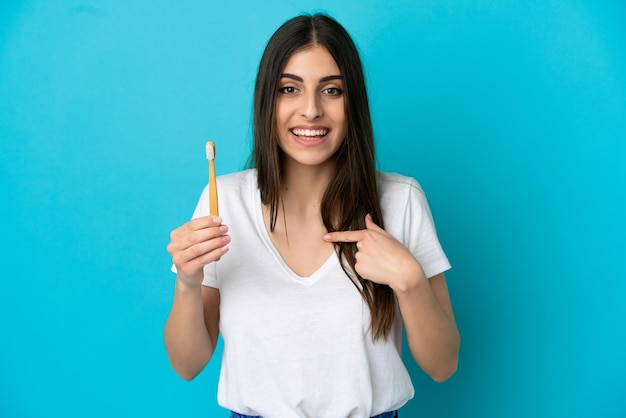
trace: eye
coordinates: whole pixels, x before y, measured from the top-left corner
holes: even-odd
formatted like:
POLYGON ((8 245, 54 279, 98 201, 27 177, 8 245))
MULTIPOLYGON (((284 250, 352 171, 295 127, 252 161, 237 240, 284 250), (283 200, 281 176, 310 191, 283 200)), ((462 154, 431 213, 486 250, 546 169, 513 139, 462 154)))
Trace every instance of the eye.
POLYGON ((296 93, 297 91, 296 87, 292 86, 283 86, 278 89, 279 93, 290 95, 292 95, 296 93))
POLYGON ((322 94, 332 96, 338 96, 342 94, 343 92, 344 91, 340 88, 336 87, 329 87, 322 90, 322 94))

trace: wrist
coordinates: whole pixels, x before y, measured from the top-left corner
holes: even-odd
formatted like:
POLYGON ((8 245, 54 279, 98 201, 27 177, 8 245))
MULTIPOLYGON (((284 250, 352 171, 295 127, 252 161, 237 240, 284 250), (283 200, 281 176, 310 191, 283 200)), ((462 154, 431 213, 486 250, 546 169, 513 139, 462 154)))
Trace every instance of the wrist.
POLYGON ((399 269, 399 272, 397 276, 397 280, 390 286, 396 294, 407 293, 413 292, 418 290, 425 284, 427 284, 428 280, 421 266, 417 260, 413 259, 399 269))
POLYGON ((183 275, 179 274, 176 279, 176 286, 178 290, 185 292, 193 292, 199 290, 202 286, 201 282, 193 280, 183 275))

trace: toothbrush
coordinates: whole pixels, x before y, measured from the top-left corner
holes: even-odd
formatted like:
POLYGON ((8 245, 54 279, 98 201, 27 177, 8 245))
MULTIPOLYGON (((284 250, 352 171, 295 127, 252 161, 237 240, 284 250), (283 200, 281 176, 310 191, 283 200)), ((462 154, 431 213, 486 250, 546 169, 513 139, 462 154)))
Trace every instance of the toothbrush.
POLYGON ((218 199, 217 188, 215 170, 214 162, 216 153, 215 143, 209 140, 206 144, 206 156, 208 161, 209 167, 209 200, 210 216, 219 216, 218 199))

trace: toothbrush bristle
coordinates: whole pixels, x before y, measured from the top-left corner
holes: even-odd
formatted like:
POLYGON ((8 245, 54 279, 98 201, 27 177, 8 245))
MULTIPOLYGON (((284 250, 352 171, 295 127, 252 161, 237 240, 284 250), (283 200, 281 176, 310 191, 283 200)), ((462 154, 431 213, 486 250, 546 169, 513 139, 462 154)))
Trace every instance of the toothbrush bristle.
POLYGON ((215 156, 215 145, 212 141, 208 141, 206 144, 206 156, 208 161, 214 160, 215 156))

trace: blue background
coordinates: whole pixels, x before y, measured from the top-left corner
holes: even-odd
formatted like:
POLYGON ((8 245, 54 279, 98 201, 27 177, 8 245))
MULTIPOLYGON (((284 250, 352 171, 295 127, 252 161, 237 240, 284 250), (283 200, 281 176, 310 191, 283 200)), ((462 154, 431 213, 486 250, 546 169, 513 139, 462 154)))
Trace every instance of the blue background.
POLYGON ((619 1, 341 1, 279 1, 249 2, 161 1, 4 1, 0 7, 0 163, 2 288, 0 300, 0 417, 89 416, 226 417, 215 401, 219 355, 194 382, 184 382, 170 369, 162 342, 162 328, 170 306, 174 281, 166 248, 170 230, 187 220, 206 181, 205 140, 215 140, 219 174, 240 170, 248 158, 251 141, 251 101, 256 68, 267 39, 283 21, 303 11, 327 10, 348 28, 362 52, 368 78, 380 169, 416 176, 427 192, 443 244, 454 266, 447 277, 462 339, 459 371, 447 383, 433 384, 406 355, 417 394, 402 411, 403 417, 625 417, 626 287, 626 222, 626 3, 619 1))

